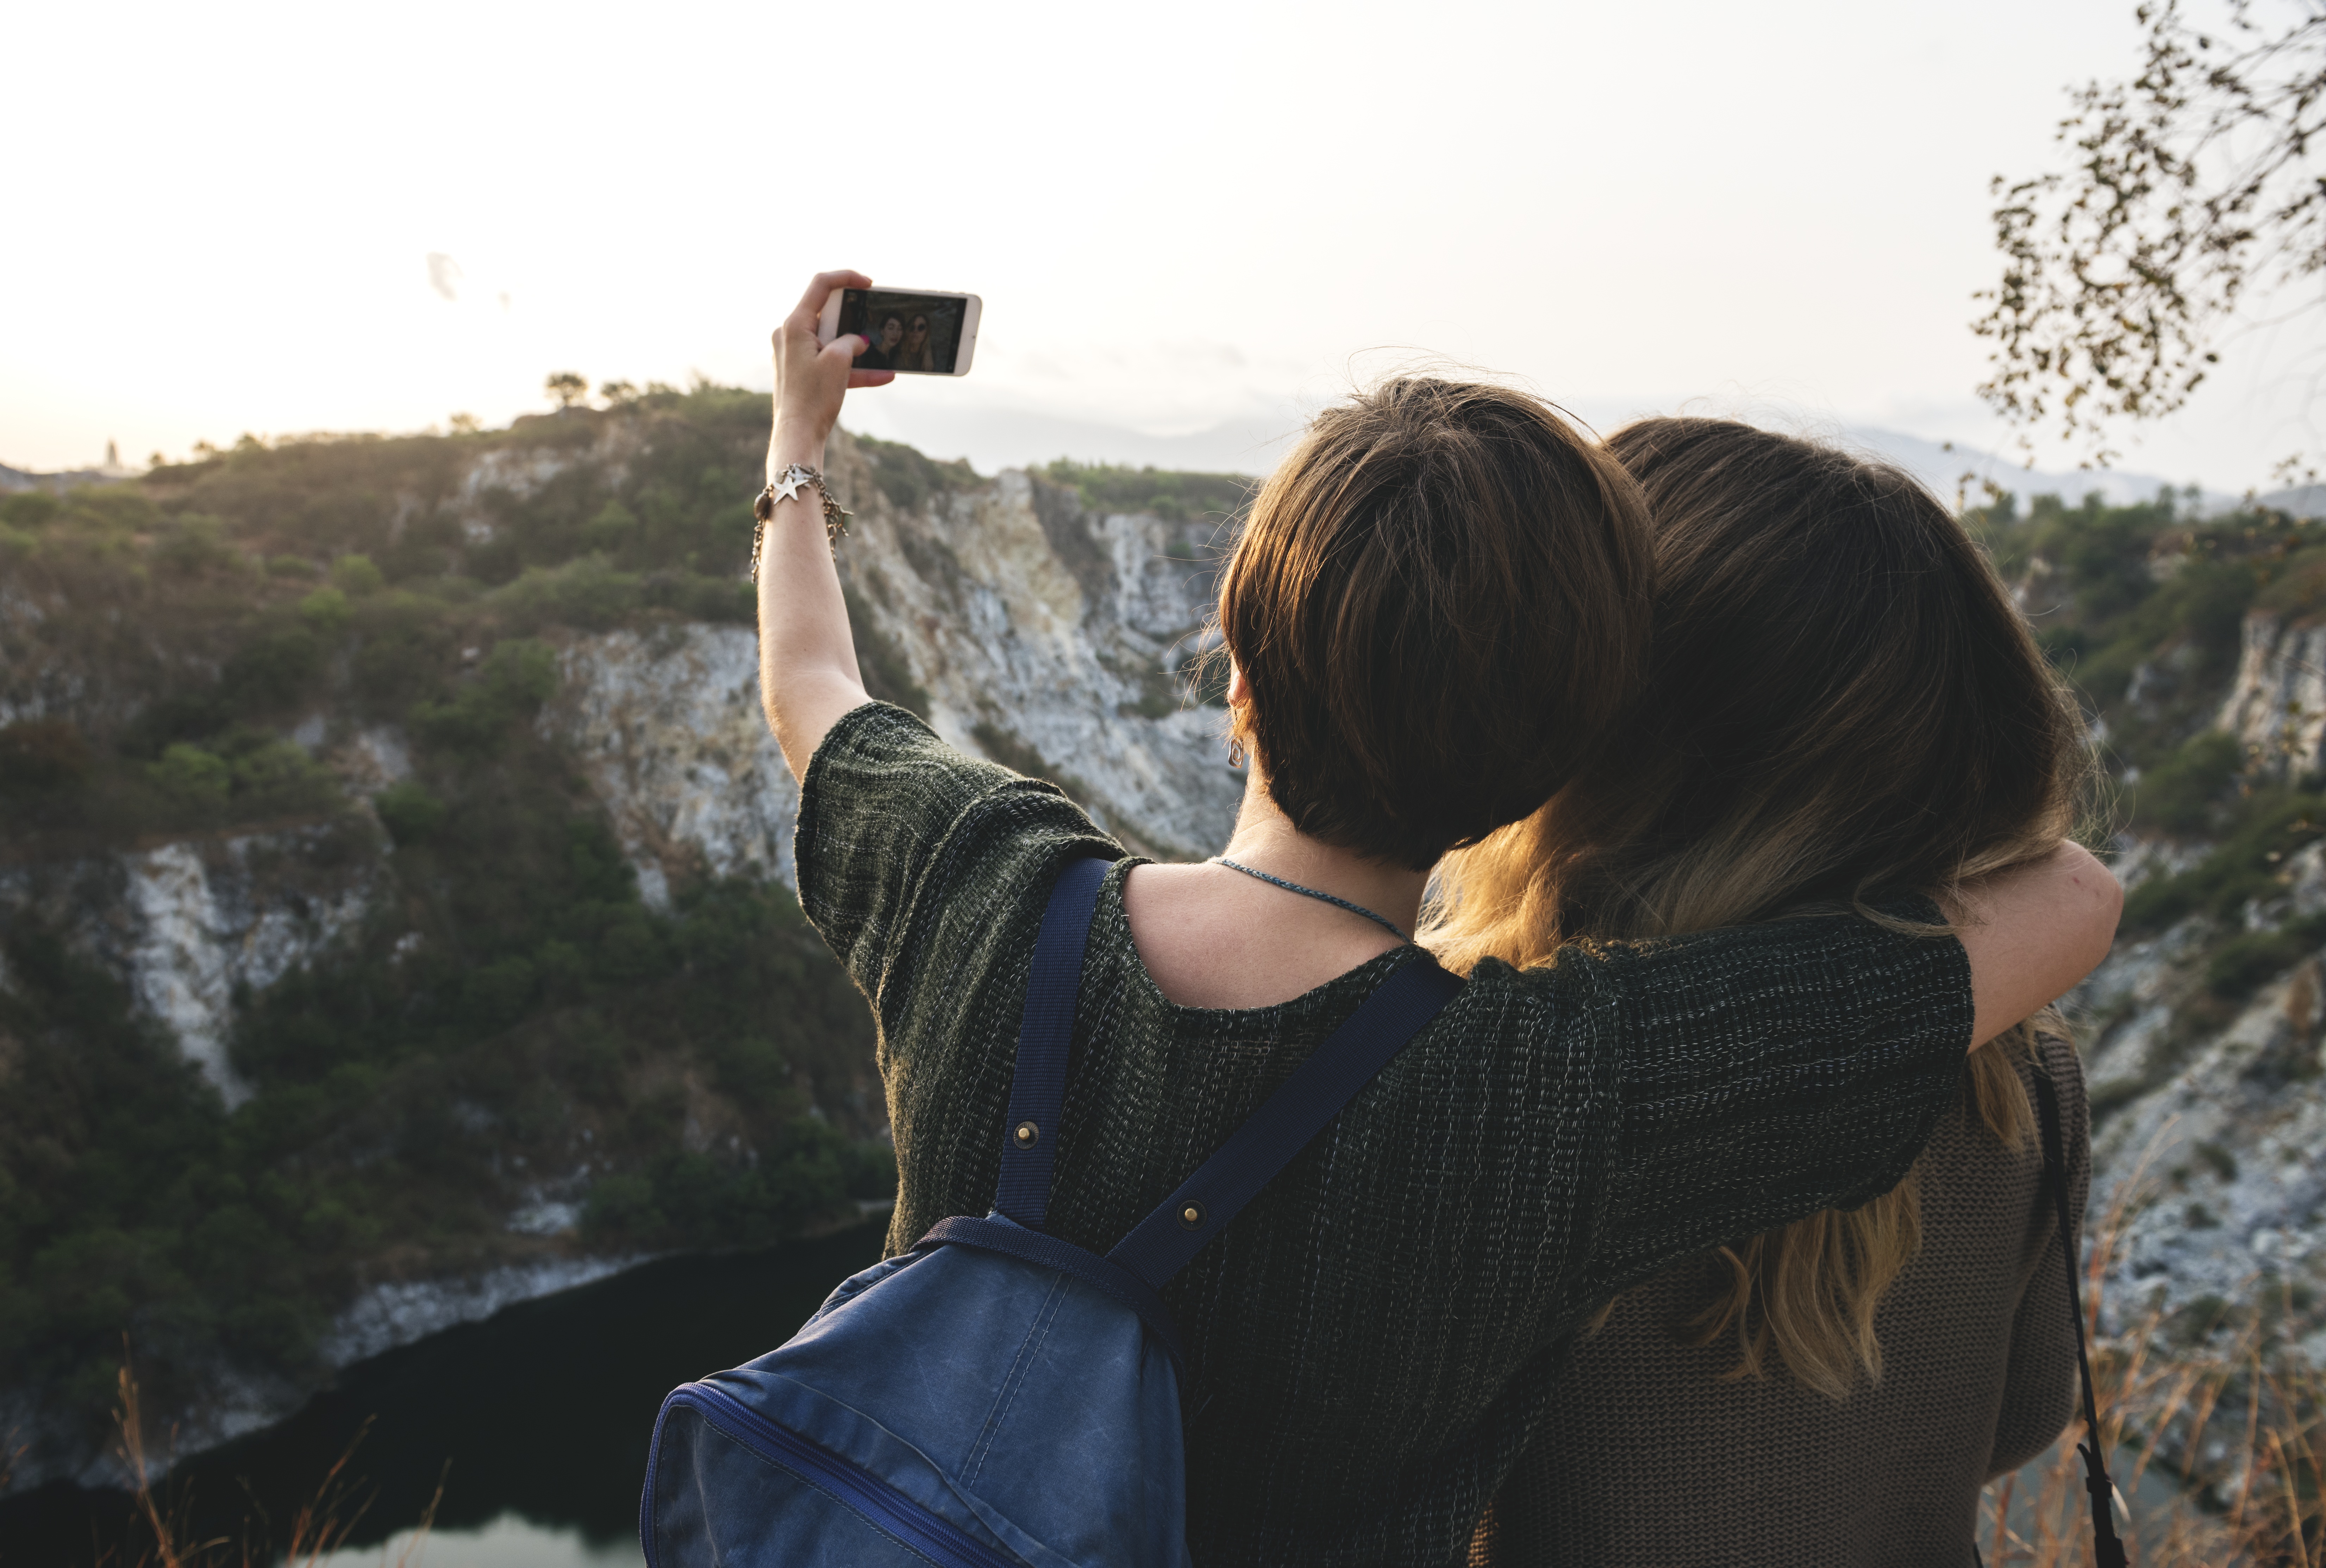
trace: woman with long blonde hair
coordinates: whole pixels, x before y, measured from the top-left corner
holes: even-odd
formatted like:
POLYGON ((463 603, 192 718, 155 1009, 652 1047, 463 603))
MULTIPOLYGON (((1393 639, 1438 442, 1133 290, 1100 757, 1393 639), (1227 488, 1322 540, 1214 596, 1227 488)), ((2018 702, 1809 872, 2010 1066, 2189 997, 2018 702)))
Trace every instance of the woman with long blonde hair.
MULTIPOLYGON (((1665 937, 1855 908, 1898 887, 1946 887, 2044 854, 2072 828, 2087 757, 2076 713, 1989 565, 1956 520, 1911 477, 1835 450, 1721 420, 1651 418, 1619 431, 1607 445, 1645 490, 1658 558, 1651 671, 1642 695, 1593 763, 1539 811, 1441 863, 1435 918, 1421 938, 1451 966, 1555 962, 1561 945, 1665 937)), ((1982 1483, 2042 1452, 2068 1420, 2075 1383, 2074 1341, 2030 1098, 2033 1074, 2049 1073, 2060 1097, 2077 1212, 2089 1172, 2088 1120, 2078 1057, 2048 1013, 1972 1052, 1956 1103, 1903 1184, 1856 1209, 1829 1209, 1643 1279, 1611 1258, 1599 1284, 1613 1304, 1560 1374, 1544 1428, 1500 1490, 1473 1546, 1473 1563, 1808 1567, 1968 1565, 1982 1483)))

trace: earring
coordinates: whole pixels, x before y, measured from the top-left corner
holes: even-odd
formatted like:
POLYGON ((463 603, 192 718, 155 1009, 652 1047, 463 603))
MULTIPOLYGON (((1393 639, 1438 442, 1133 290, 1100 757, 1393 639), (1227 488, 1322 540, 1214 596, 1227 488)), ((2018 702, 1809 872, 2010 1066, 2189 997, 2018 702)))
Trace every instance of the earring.
POLYGON ((1245 766, 1246 753, 1243 742, 1240 736, 1231 736, 1228 751, 1228 761, 1231 769, 1241 770, 1245 766))

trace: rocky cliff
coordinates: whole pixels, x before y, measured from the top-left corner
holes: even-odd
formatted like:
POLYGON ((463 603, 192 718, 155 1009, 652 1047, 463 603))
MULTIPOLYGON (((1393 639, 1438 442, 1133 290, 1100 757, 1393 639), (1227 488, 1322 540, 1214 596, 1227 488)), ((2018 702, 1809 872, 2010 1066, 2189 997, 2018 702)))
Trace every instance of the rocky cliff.
MULTIPOLYGON (((2264 851, 2271 885, 2221 910, 2185 914, 2160 929, 2127 931, 2107 963, 2071 998, 2097 1108, 2093 1224, 2120 1229, 2121 1243, 2107 1280, 2110 1321, 2120 1329, 2149 1312, 2216 1314, 2224 1307, 2288 1307, 2309 1321, 2326 1284, 2326 1080, 2321 1027, 2326 1024, 2326 845, 2314 841, 2293 852, 2264 851)), ((2220 850, 2122 835, 2119 859, 2135 892, 2200 877, 2220 850)), ((2241 680, 2225 705, 2225 715, 2265 706, 2275 695, 2241 680)), ((2326 1339, 2309 1347, 2314 1359, 2326 1363, 2326 1339)), ((2308 836, 2306 822, 2287 838, 2308 836)))
MULTIPOLYGON (((104 1321, 131 1330, 197 1444, 280 1414, 335 1365, 706 1234, 776 1236, 856 1210, 884 1125, 861 1011, 788 905, 796 788, 759 714, 745 557, 758 401, 706 388, 469 439, 245 450, 127 487, 17 500, 0 531, 0 1081, 41 1084, 52 1129, 1 1120, 0 1199, 38 1193, 32 1224, 0 1224, 0 1422, 35 1437, 17 1484, 92 1463, 104 1321), (209 1151, 165 1201, 88 1190, 135 1131, 107 1125, 99 1067, 136 1078, 173 1132, 209 1151), (733 980, 737 929, 772 945, 755 979, 733 980), (164 1320, 173 1293, 217 1303, 200 1332, 164 1320), (382 1190, 392 1165, 431 1206, 382 1190)), ((829 467, 857 521, 839 554, 869 684, 963 747, 1057 781, 1130 845, 1164 858, 1205 854, 1225 839, 1241 787, 1225 765, 1220 719, 1184 669, 1204 636, 1214 547, 1242 495, 1238 482, 1064 469, 991 477, 842 435, 829 467)))
POLYGON ((2130 891, 2125 925, 2111 957, 2070 999, 2097 1112, 2093 1227, 2115 1244, 2103 1283, 2108 1324, 2122 1331, 2156 1313, 2182 1346, 2266 1321, 2326 1360, 2326 1339, 2311 1339, 2326 1282, 2326 630, 2319 616, 2326 541, 2317 524, 2261 511, 2197 525, 2159 508, 2068 511, 2054 507, 2033 518, 1988 518, 1988 533, 2047 643, 2085 695, 2107 785, 2098 810, 2115 827, 2116 867, 2130 891))

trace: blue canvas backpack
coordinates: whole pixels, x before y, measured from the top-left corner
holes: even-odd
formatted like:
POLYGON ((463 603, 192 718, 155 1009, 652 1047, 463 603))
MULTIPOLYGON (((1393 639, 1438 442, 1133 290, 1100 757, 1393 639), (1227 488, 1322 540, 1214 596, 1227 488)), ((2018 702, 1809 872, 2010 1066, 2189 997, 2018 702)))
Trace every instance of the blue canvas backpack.
POLYGON ((1371 995, 1194 1175, 1103 1257, 1043 1231, 1088 926, 1109 862, 1083 858, 1062 872, 1039 927, 1021 1024, 993 1213, 941 1220, 913 1249, 844 1281, 789 1342, 746 1365, 680 1386, 658 1416, 641 1504, 641 1538, 649 1568, 833 1568, 843 1564, 977 1568, 1186 1568, 1185 1484, 1179 1387, 1186 1353, 1158 1292, 1460 989, 1461 983, 1418 951, 1371 995))

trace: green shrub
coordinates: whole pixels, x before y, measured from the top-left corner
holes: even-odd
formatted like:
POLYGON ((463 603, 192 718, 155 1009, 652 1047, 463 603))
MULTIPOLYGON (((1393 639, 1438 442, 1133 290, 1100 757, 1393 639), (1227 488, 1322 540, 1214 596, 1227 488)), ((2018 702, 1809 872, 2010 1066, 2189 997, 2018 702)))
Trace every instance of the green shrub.
POLYGON ((305 749, 285 739, 259 739, 256 743, 236 751, 229 758, 237 802, 253 812, 288 812, 327 808, 339 800, 337 780, 305 749))
POLYGON ((585 1202, 582 1223, 585 1232, 592 1235, 631 1236, 652 1234, 662 1229, 665 1222, 655 1204, 655 1182, 647 1176, 636 1174, 611 1174, 600 1177, 592 1184, 585 1202))
POLYGON ((148 766, 148 776, 167 796, 186 807, 209 812, 223 808, 232 789, 232 770, 224 759, 210 751, 192 744, 176 743, 166 748, 160 761, 148 766))
POLYGON ((726 1040, 711 1046, 707 1051, 715 1066, 721 1087, 746 1106, 759 1107, 789 1104, 794 1097, 790 1090, 791 1068, 779 1045, 766 1037, 749 1035, 726 1040))
POLYGON ((566 999, 581 994, 589 973, 587 960, 579 947, 569 941, 551 938, 540 944, 532 957, 544 993, 554 998, 566 999))
POLYGON ((302 599, 298 606, 301 618, 319 633, 327 637, 335 636, 347 626, 350 612, 347 595, 337 587, 326 586, 314 591, 302 599))
POLYGON ((1085 507, 1095 512, 1147 512, 1170 522, 1210 517, 1225 521, 1240 516, 1261 481, 1247 476, 1184 472, 1154 468, 1080 463, 1061 457, 1041 471, 1051 481, 1077 490, 1085 507))
POLYGON ((405 779, 391 785, 374 798, 374 807, 382 822, 399 848, 419 844, 433 836, 443 822, 447 811, 444 803, 416 779, 405 779))
POLYGON ((2236 802, 2223 843, 2200 863, 2174 876, 2154 878, 2135 888, 2126 899, 2121 929, 2128 932, 2159 930, 2194 912, 2225 919, 2234 917, 2247 901, 2280 894, 2279 868, 2288 856, 2326 834, 2326 796, 2277 789, 2256 791, 2236 802))
POLYGON ((2137 788, 2135 820, 2142 826, 2177 835, 2200 834, 2215 825, 2220 808, 2233 797, 2246 760, 2237 737, 2214 732, 2198 736, 2141 779, 2137 788))
POLYGON ((647 977, 663 967, 663 952, 658 934, 642 910, 626 910, 606 925, 598 938, 596 959, 598 972, 617 982, 631 982, 647 977))
POLYGON ((161 537, 154 551, 156 564, 172 573, 192 574, 242 565, 242 558, 225 539, 225 519, 197 514, 181 516, 173 527, 161 537))
POLYGON ((638 535, 639 522, 636 515, 618 499, 609 499, 582 527, 583 542, 591 551, 618 554, 638 535))
POLYGON ((587 630, 611 627, 643 601, 638 577, 619 570, 604 556, 591 554, 554 568, 532 567, 491 596, 491 602, 507 616, 513 625, 528 629, 561 624, 587 630))
POLYGON ((2314 944, 2305 943, 2286 931, 2252 932, 2232 939, 2215 951, 2208 961, 2205 976, 2208 988, 2217 995, 2234 997, 2248 994, 2258 985, 2299 961, 2314 944))
POLYGON ((43 490, 32 490, 16 493, 0 499, 0 520, 14 527, 33 531, 44 527, 62 511, 62 504, 56 496, 43 490))
POLYGON ((532 963, 521 957, 508 957, 470 971, 463 986, 463 1006, 472 1022, 488 1030, 507 1026, 524 1014, 536 993, 537 977, 532 963))
POLYGON ((851 1199, 889 1199, 897 1197, 898 1179, 894 1146, 887 1142, 867 1140, 847 1143, 842 1152, 845 1195, 851 1199))
POLYGON ((687 580, 687 590, 675 607, 693 619, 715 623, 753 625, 757 621, 758 600, 756 584, 748 579, 696 575, 687 580))
POLYGON ((321 568, 313 562, 304 557, 289 555, 276 555, 267 558, 265 568, 270 576, 312 579, 321 575, 321 568))
POLYGON ((426 739, 457 751, 480 755, 496 749, 510 723, 533 713, 555 689, 559 677, 555 652, 545 644, 531 639, 507 639, 496 644, 472 679, 458 686, 450 700, 421 703, 411 714, 414 727, 426 739))
POLYGON ((154 502, 134 483, 81 487, 71 491, 65 501, 69 520, 80 528, 120 534, 153 531, 160 527, 162 518, 154 502))
POLYGON ((325 649, 311 630, 300 626, 274 626, 261 631, 242 645, 226 661, 220 682, 227 702, 246 712, 275 712, 296 704, 322 668, 325 649))
POLYGON ((931 496, 975 485, 978 477, 967 461, 940 462, 929 458, 908 445, 861 436, 856 443, 872 469, 875 484, 893 505, 907 510, 919 509, 931 496))
POLYGON ((383 574, 368 556, 361 554, 349 554, 340 557, 332 565, 331 578, 332 585, 349 598, 364 598, 379 592, 386 583, 383 574))
MULTIPOLYGON (((780 1147, 754 1164, 708 1153, 673 1150, 654 1161, 644 1176, 609 1176, 596 1182, 585 1209, 584 1228, 598 1234, 678 1246, 745 1246, 778 1239, 846 1203, 851 1176, 867 1185, 878 1185, 881 1169, 878 1154, 851 1155, 846 1140, 823 1122, 804 1116, 786 1127, 780 1147)), ((893 1196, 893 1170, 890 1183, 879 1196, 893 1196)))

